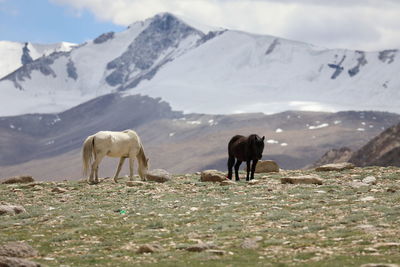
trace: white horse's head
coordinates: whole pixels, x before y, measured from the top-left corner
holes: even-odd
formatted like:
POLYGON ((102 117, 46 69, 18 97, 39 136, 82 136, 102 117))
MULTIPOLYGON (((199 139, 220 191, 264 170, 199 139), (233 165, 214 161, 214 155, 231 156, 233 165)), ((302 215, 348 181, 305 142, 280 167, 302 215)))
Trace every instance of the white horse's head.
POLYGON ((145 157, 141 158, 141 159, 139 163, 138 173, 142 180, 146 180, 148 169, 149 171, 149 159, 145 157))

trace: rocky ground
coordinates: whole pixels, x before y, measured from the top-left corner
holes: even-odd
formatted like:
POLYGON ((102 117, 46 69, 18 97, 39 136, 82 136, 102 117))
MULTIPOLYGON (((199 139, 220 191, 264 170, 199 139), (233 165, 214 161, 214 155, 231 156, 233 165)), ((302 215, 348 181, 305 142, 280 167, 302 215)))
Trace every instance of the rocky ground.
POLYGON ((7 254, 6 246, 20 241, 37 252, 24 255, 24 259, 48 266, 215 266, 359 266, 370 263, 384 263, 390 267, 400 263, 400 184, 400 168, 367 167, 335 171, 282 171, 278 173, 256 174, 256 180, 250 183, 243 180, 237 183, 223 182, 200 182, 200 174, 175 175, 166 183, 148 182, 127 183, 126 177, 117 184, 113 184, 111 179, 102 179, 98 185, 89 185, 83 181, 37 182, 10 184, 0 184, 0 260, 13 256, 7 254), (310 184, 281 183, 300 180, 304 181, 318 181, 310 184))

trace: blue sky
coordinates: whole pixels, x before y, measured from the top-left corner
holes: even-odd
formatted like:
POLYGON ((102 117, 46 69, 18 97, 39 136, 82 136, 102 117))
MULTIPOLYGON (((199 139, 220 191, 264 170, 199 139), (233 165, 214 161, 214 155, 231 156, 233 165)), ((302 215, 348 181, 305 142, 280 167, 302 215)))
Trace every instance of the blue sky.
POLYGON ((143 20, 161 12, 171 12, 183 18, 189 18, 197 23, 261 34, 265 34, 308 43, 327 48, 344 48, 354 50, 377 51, 385 49, 400 48, 400 0, 261 0, 0 0, 0 40, 21 41, 28 41, 40 43, 48 43, 64 41, 79 43, 93 39, 103 33, 111 31, 119 32, 133 22, 143 20))
POLYGON ((46 0, 0 0, 0 40, 23 42, 28 41, 38 43, 53 43, 63 41, 79 43, 92 39, 103 33, 111 31, 121 31, 126 27, 117 25, 111 22, 101 21, 95 17, 93 13, 86 9, 79 12, 60 4, 52 3, 46 0))

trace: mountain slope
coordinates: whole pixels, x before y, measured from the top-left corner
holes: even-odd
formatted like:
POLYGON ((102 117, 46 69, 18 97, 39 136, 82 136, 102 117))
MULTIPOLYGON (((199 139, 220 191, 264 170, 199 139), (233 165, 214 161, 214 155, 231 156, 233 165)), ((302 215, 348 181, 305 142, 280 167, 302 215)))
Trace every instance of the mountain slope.
MULTIPOLYGON (((0 177, 25 174, 30 174, 43 179, 50 180, 81 176, 81 158, 80 151, 83 140, 88 136, 100 130, 123 130, 131 128, 137 131, 143 142, 146 154, 150 159, 151 169, 162 168, 174 173, 187 173, 211 168, 215 169, 226 170, 227 144, 230 138, 237 134, 248 135, 254 133, 266 136, 266 145, 263 158, 276 160, 282 168, 289 169, 301 168, 315 161, 327 150, 335 147, 348 146, 355 151, 383 129, 400 121, 400 115, 380 112, 340 112, 336 113, 292 111, 270 115, 260 113, 227 115, 187 114, 173 111, 167 103, 145 96, 135 95, 123 97, 119 94, 109 94, 84 103, 79 106, 58 114, 34 114, 0 118, 0 177)), ((101 165, 101 177, 113 175, 117 162, 107 157, 101 165)))
POLYGON ((24 43, 5 41, 0 41, 0 78, 1 78, 14 71, 21 67, 22 65, 30 63, 35 60, 43 56, 47 56, 54 52, 62 52, 69 51, 76 45, 71 43, 65 42, 58 43, 52 44, 44 44, 24 43))
POLYGON ((374 138, 364 146, 357 151, 353 153, 349 161, 353 163, 358 166, 400 166, 400 123, 387 129, 374 138))
POLYGON ((126 95, 137 94, 159 97, 170 103, 173 109, 188 112, 223 114, 242 112, 259 112, 270 113, 288 110, 321 110, 325 111, 348 110, 375 110, 399 112, 400 78, 397 74, 400 69, 397 49, 377 52, 368 52, 337 49, 330 50, 271 36, 264 36, 229 30, 199 30, 170 14, 164 13, 143 21, 132 24, 126 31, 118 33, 107 33, 68 52, 56 53, 29 63, 0 80, 0 116, 39 112, 60 112, 101 95, 123 90, 126 95))

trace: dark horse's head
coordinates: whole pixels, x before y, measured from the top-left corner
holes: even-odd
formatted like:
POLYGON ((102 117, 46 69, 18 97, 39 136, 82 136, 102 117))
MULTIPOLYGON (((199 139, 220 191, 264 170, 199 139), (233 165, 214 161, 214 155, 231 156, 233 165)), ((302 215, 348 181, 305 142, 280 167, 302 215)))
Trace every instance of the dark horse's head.
POLYGON ((262 157, 262 155, 264 148, 264 141, 265 137, 264 136, 261 138, 257 135, 255 134, 253 134, 249 136, 250 149, 252 150, 253 157, 259 159, 259 161, 262 157))

